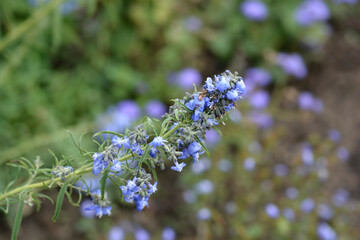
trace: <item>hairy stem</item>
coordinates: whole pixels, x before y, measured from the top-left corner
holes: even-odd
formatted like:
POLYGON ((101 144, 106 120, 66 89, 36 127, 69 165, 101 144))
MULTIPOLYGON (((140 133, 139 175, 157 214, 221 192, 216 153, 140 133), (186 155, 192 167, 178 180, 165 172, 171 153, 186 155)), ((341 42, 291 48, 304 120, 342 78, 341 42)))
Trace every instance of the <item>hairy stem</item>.
MULTIPOLYGON (((36 183, 24 185, 16 188, 6 193, 1 194, 0 197, 0 202, 5 199, 23 191, 26 190, 30 189, 45 188, 48 186, 51 188, 55 186, 57 186, 57 184, 53 184, 51 183, 57 183, 61 182, 61 177, 57 177, 59 178, 54 178, 36 183), (49 186, 51 184, 53 185, 49 186)), ((93 168, 92 163, 91 163, 72 172, 65 176, 66 179, 86 173, 91 172, 93 168)), ((166 138, 168 137, 178 129, 182 126, 179 124, 173 128, 166 133, 161 137, 166 138)), ((120 158, 118 161, 124 161, 134 156, 131 153, 120 158)))

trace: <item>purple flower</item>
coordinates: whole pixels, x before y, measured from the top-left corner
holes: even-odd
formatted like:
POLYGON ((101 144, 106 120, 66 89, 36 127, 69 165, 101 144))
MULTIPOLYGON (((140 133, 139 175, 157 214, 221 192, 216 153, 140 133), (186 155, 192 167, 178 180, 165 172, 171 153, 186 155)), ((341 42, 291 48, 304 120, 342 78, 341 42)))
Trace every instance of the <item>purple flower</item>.
POLYGON ((202 78, 200 73, 198 70, 191 68, 186 68, 177 73, 176 78, 176 83, 182 88, 186 90, 192 89, 193 88, 193 84, 198 85, 201 83, 201 78, 202 78))
POLYGON ((342 137, 340 132, 338 130, 334 129, 330 129, 328 132, 328 136, 330 140, 336 143, 340 141, 342 137))
POLYGON ((155 100, 151 100, 146 104, 145 109, 146 114, 150 117, 159 118, 165 113, 166 113, 167 109, 166 105, 159 101, 155 100))
POLYGON ((170 227, 166 227, 163 229, 162 236, 162 240, 175 240, 176 238, 176 233, 174 229, 170 227))
POLYGON ((344 189, 337 189, 335 193, 332 197, 332 200, 333 204, 339 207, 342 206, 347 203, 350 196, 349 192, 344 189))
POLYGON ((229 117, 232 122, 237 123, 241 122, 242 118, 242 116, 241 112, 235 109, 229 112, 229 117))
POLYGON ((108 234, 108 240, 124 240, 125 238, 125 233, 123 229, 119 226, 116 226, 111 228, 108 234))
POLYGON ((294 17, 297 23, 304 26, 308 26, 313 24, 314 23, 328 20, 330 17, 330 11, 326 3, 321 0, 304 0, 298 7, 295 12, 295 13, 294 17))
POLYGON ((294 221, 296 218, 295 212, 290 208, 285 208, 283 211, 283 213, 284 217, 288 219, 290 221, 294 221))
POLYGON ((318 237, 322 240, 337 240, 337 235, 333 228, 331 226, 324 222, 320 223, 319 223, 317 227, 317 233, 318 237))
POLYGON ((248 116, 249 120, 251 121, 259 127, 265 129, 266 129, 270 128, 273 124, 273 118, 269 114, 256 111, 252 111, 248 116))
POLYGON ((268 203, 265 207, 265 211, 267 215, 271 218, 277 218, 279 215, 279 211, 278 207, 274 204, 272 203, 268 203))
POLYGON ((305 143, 302 148, 302 162, 306 165, 310 166, 311 165, 314 163, 314 157, 311 145, 309 143, 305 143))
POLYGON ((250 96, 249 102, 252 107, 258 109, 263 109, 267 107, 269 103, 270 99, 269 93, 267 91, 263 90, 259 90, 250 96))
POLYGON ((187 17, 184 21, 185 27, 186 27, 188 31, 192 32, 196 32, 200 31, 203 26, 203 24, 200 18, 193 16, 189 16, 191 17, 187 17))
POLYGON ((249 171, 253 171, 255 169, 256 163, 254 159, 250 157, 248 158, 246 158, 243 163, 243 166, 245 170, 249 171))
POLYGON ((205 179, 206 180, 203 180, 197 183, 195 188, 197 193, 200 194, 209 194, 213 192, 214 188, 214 184, 209 180, 205 179))
POLYGON ((205 208, 200 209, 197 213, 197 218, 200 220, 207 220, 211 217, 211 213, 209 209, 205 208))
POLYGON ((226 95, 228 99, 232 101, 236 101, 239 97, 238 92, 235 90, 229 90, 226 95))
POLYGON ((150 235, 148 231, 142 228, 139 228, 135 230, 134 234, 135 240, 150 240, 150 235))
POLYGON ((317 212, 319 217, 324 220, 329 220, 333 217, 334 213, 332 209, 329 205, 325 204, 319 204, 318 209, 317 207, 317 212))
POLYGON ((197 161, 191 165, 191 171, 195 174, 197 175, 202 173, 209 169, 211 166, 211 162, 210 160, 206 158, 202 158, 201 160, 197 161))
POLYGON ((336 151, 336 153, 339 159, 344 162, 348 161, 350 156, 349 151, 344 147, 339 147, 336 151))
POLYGON ((282 67, 283 71, 290 75, 292 75, 297 78, 300 79, 304 78, 307 74, 307 69, 302 57, 299 54, 295 53, 290 54, 286 53, 279 53, 277 56, 277 64, 278 64, 282 67))
POLYGON ((206 142, 209 146, 209 148, 215 147, 220 140, 221 140, 221 136, 219 132, 214 129, 211 129, 206 132, 206 140, 205 140, 206 142))
POLYGON ((274 168, 275 174, 278 176, 283 177, 287 175, 289 170, 288 171, 288 167, 284 164, 277 164, 274 168))
POLYGON ((252 82, 258 85, 263 86, 267 86, 271 81, 271 77, 270 73, 266 70, 261 68, 254 67, 247 70, 245 76, 246 81, 252 82))
POLYGON ((256 0, 246 0, 240 5, 240 9, 246 18, 250 20, 257 21, 261 21, 265 20, 268 16, 268 12, 266 4, 263 3, 263 2, 256 0))
POLYGON ((288 189, 287 187, 285 194, 289 199, 293 199, 297 198, 298 194, 298 190, 297 189, 293 187, 289 187, 288 189))
MULTIPOLYGON (((220 92, 224 92, 228 90, 230 87, 229 79, 223 76, 219 76, 216 78, 220 79, 216 82, 216 87, 220 92)), ((241 85, 239 88, 241 89, 241 85)))
POLYGON ((224 172, 228 172, 232 170, 232 164, 229 160, 225 159, 221 159, 218 163, 217 166, 220 170, 220 171, 224 172))
POLYGON ((87 209, 92 206, 93 206, 93 202, 89 199, 86 199, 82 201, 80 205, 80 211, 81 215, 87 218, 95 218, 96 214, 95 210, 94 209, 90 210, 85 210, 87 209))
POLYGON ((141 115, 141 110, 137 103, 131 100, 124 100, 126 101, 119 102, 117 106, 118 110, 122 113, 130 117, 131 120, 137 120, 141 115))
POLYGON ((298 103, 299 107, 303 110, 308 110, 318 113, 322 112, 323 108, 323 104, 321 100, 317 98, 314 97, 311 93, 307 92, 303 92, 299 94, 298 99, 298 103))
POLYGON ((304 213, 308 213, 312 211, 314 209, 315 205, 315 203, 313 199, 309 198, 306 199, 301 202, 300 208, 304 213))

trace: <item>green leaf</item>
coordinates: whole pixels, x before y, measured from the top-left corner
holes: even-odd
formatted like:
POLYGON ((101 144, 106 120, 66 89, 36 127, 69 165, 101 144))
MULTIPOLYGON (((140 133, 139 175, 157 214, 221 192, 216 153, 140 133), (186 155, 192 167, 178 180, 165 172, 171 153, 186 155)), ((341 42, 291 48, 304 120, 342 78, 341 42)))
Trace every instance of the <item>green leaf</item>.
POLYGON ((216 130, 218 133, 219 131, 219 133, 222 137, 222 131, 221 133, 220 129, 213 125, 212 128, 216 130))
POLYGON ((158 132, 151 118, 147 117, 146 118, 147 122, 154 132, 155 132, 156 136, 159 136, 158 132))
POLYGON ((100 185, 101 195, 101 199, 104 199, 105 191, 106 183, 110 169, 109 167, 107 168, 106 168, 103 174, 103 175, 100 180, 100 185))
POLYGON ((53 205, 53 202, 54 204, 53 199, 46 195, 41 193, 34 193, 34 195, 37 195, 35 196, 45 198, 48 199, 53 205))
POLYGON ((150 146, 148 144, 147 146, 140 160, 139 161, 138 166, 138 170, 141 174, 141 172, 140 172, 142 164, 145 160, 149 150, 150 146))
POLYGON ((25 200, 25 194, 23 194, 19 202, 18 208, 15 219, 13 227, 12 232, 11 240, 16 240, 17 238, 21 223, 23 215, 24 204, 25 200))
POLYGON ((145 163, 152 172, 152 173, 154 177, 155 182, 157 182, 158 181, 157 176, 156 170, 150 166, 151 165, 147 162, 145 162, 145 163))
POLYGON ((197 93, 198 92, 197 89, 196 85, 193 83, 194 88, 194 92, 197 93))
POLYGON ((195 138, 198 143, 200 144, 207 154, 207 155, 210 159, 210 153, 206 146, 201 141, 198 136, 194 135, 195 138))
POLYGON ((53 222, 56 222, 56 220, 58 217, 61 210, 62 205, 64 196, 71 181, 71 178, 69 178, 64 184, 60 190, 56 201, 56 207, 55 212, 53 218, 52 217, 53 222))

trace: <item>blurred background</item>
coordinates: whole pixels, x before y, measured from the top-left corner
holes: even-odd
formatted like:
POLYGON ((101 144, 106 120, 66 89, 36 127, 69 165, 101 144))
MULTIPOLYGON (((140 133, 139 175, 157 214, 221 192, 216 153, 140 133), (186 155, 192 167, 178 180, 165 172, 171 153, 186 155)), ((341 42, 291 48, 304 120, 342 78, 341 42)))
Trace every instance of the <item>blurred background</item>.
MULTIPOLYGON (((150 207, 139 213, 133 206, 123 204, 119 190, 109 192, 113 207, 112 216, 96 219, 93 212, 84 211, 90 200, 84 199, 78 209, 66 201, 56 225, 51 220, 55 206, 45 199, 41 209, 26 208, 18 239, 107 239, 111 240, 134 239, 138 240, 157 239, 290 239, 353 240, 360 239, 360 187, 359 136, 360 116, 358 112, 360 99, 360 7, 357 0, 211 0, 147 0, 0 0, 0 191, 15 177, 16 171, 5 164, 22 156, 34 161, 38 154, 49 167, 54 164, 49 148, 58 156, 76 157, 78 153, 66 131, 70 130, 77 139, 84 133, 83 144, 90 150, 95 150, 95 144, 91 142, 91 135, 98 130, 124 131, 146 116, 160 118, 167 110, 173 98, 182 97, 186 91, 192 91, 194 84, 201 86, 205 79, 226 70, 238 71, 247 84, 247 95, 229 115, 225 126, 220 126, 223 134, 210 130, 207 141, 212 155, 185 169, 181 174, 168 170, 159 173, 159 190, 149 202, 150 207)), ((10 239, 15 209, 0 217, 0 239, 10 239)), ((56 198, 56 189, 48 193, 56 198)), ((91 175, 89 181, 95 181, 91 175)))

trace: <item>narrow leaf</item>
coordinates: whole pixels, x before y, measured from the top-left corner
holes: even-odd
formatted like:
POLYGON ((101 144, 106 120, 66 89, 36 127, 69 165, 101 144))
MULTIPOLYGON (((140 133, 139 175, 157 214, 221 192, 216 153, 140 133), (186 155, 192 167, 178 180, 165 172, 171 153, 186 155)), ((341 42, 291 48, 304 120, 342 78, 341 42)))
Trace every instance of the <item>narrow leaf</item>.
POLYGON ((14 226, 13 225, 11 240, 16 240, 17 238, 21 223, 23 215, 24 204, 25 200, 25 195, 24 193, 19 202, 18 208, 15 219, 14 226))
POLYGON ((199 138, 199 137, 195 135, 194 138, 195 136, 196 141, 200 144, 207 154, 210 159, 210 153, 208 149, 207 148, 199 138))
POLYGON ((62 205, 64 196, 71 181, 71 178, 69 178, 64 184, 60 190, 56 201, 56 207, 55 212, 53 218, 52 217, 53 222, 56 222, 56 220, 58 217, 61 210, 62 205))
POLYGON ((100 185, 101 195, 101 199, 104 199, 105 191, 106 183, 110 169, 111 168, 106 168, 101 179, 100 180, 100 185))

